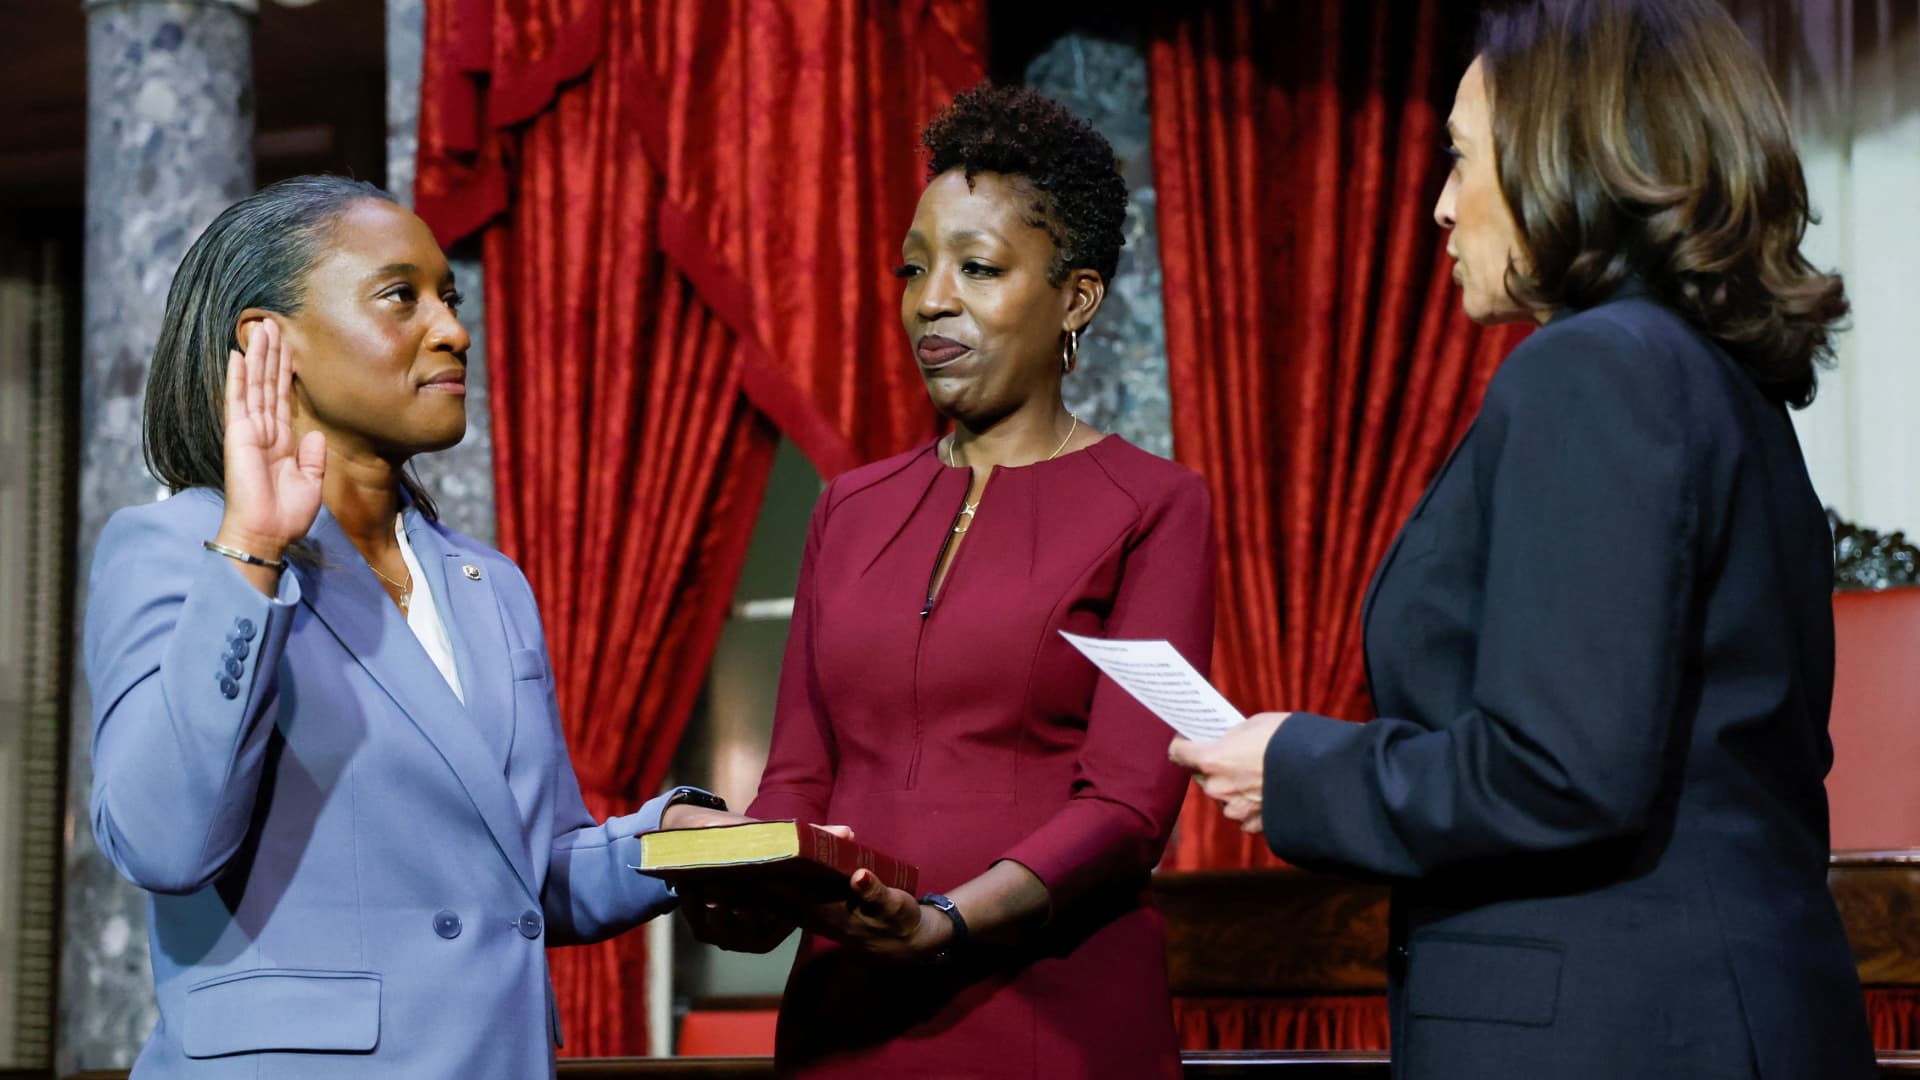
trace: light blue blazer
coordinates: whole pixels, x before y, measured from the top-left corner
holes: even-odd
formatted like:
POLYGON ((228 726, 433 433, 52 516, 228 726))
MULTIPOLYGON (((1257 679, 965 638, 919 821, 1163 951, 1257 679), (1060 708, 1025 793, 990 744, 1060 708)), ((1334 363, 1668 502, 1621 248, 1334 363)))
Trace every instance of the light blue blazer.
POLYGON ((605 939, 671 907, 665 887, 626 868, 639 860, 637 834, 657 828, 667 795, 601 824, 588 816, 563 741, 541 624, 527 580, 504 555, 406 510, 404 526, 451 638, 466 702, 463 707, 342 530, 324 508, 306 540, 318 561, 283 574, 278 597, 262 596, 225 557, 202 550, 223 515, 219 493, 197 489, 113 515, 93 559, 84 650, 94 709, 92 824, 99 847, 124 876, 150 892, 150 945, 161 1018, 132 1071, 135 1078, 522 1078, 552 1075, 558 1032, 545 947, 605 939))

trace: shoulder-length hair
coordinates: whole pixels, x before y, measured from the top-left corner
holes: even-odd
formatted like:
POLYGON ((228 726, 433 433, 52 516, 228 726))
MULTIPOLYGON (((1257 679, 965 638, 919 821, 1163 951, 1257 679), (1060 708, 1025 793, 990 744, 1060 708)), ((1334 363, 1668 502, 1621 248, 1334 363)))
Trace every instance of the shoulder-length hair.
MULTIPOLYGON (((306 281, 341 214, 356 202, 369 199, 396 202, 391 194, 370 183, 338 176, 313 175, 278 181, 223 210, 189 248, 171 283, 145 392, 142 441, 149 471, 173 493, 192 487, 224 488, 224 389, 229 351, 241 349, 236 333, 241 313, 252 307, 283 315, 296 315, 304 305, 306 281)), ((437 521, 437 506, 418 480, 402 471, 402 484, 420 512, 437 521)))
POLYGON ((1477 49, 1487 81, 1500 184, 1518 226, 1526 264, 1509 267, 1506 288, 1521 304, 1548 309, 1593 307, 1631 277, 1728 349, 1769 397, 1801 408, 1814 398, 1817 366, 1831 364, 1833 325, 1849 311, 1841 278, 1815 269, 1799 249, 1811 217, 1805 182, 1782 102, 1758 55, 1717 0, 1533 0, 1491 7, 1482 17, 1477 49))

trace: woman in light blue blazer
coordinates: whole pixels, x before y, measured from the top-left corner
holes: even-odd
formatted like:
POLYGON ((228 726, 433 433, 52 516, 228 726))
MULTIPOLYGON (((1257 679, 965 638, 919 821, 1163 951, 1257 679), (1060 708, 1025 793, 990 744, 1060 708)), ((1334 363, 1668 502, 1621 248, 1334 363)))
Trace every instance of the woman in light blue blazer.
POLYGON ((665 888, 632 872, 640 832, 732 820, 709 794, 682 788, 602 823, 587 814, 563 741, 540 619, 526 579, 506 556, 439 524, 431 497, 402 469, 413 454, 450 447, 463 435, 466 348, 452 272, 427 227, 376 187, 336 177, 304 177, 271 186, 224 211, 188 252, 171 288, 145 401, 148 463, 173 496, 114 515, 93 559, 84 651, 94 704, 92 824, 100 848, 123 875, 150 892, 150 944, 161 1018, 132 1071, 135 1078, 527 1077, 552 1075, 559 1032, 544 949, 605 939, 671 907, 665 888))

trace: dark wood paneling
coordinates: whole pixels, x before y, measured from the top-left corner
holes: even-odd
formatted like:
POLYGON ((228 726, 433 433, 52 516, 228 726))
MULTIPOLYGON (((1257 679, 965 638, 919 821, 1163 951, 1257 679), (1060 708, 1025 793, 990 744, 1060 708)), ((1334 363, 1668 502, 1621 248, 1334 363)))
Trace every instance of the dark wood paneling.
MULTIPOLYGON (((1154 895, 1167 923, 1169 972, 1174 994, 1188 997, 1256 997, 1384 991, 1388 896, 1386 888, 1291 869, 1160 874, 1154 880, 1154 895)), ((1832 861, 1828 880, 1854 949, 1862 983, 1874 986, 1920 986, 1920 852, 1838 852, 1832 861)))
POLYGON ((1261 996, 1385 991, 1388 892, 1385 887, 1292 870, 1210 871, 1155 875, 1153 896, 1166 921, 1170 980, 1175 995, 1197 997, 1261 996))
POLYGON ((1861 981, 1869 986, 1920 986, 1920 852, 1849 852, 1836 855, 1828 880, 1852 944, 1861 981))

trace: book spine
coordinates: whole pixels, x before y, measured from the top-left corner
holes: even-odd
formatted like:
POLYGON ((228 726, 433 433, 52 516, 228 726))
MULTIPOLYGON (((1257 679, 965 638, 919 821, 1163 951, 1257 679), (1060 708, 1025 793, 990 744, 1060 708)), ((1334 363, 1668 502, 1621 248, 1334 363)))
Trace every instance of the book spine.
POLYGON ((817 826, 803 825, 799 846, 801 856, 832 868, 849 878, 857 869, 868 868, 887 886, 917 895, 917 868, 857 842, 846 840, 817 826))

